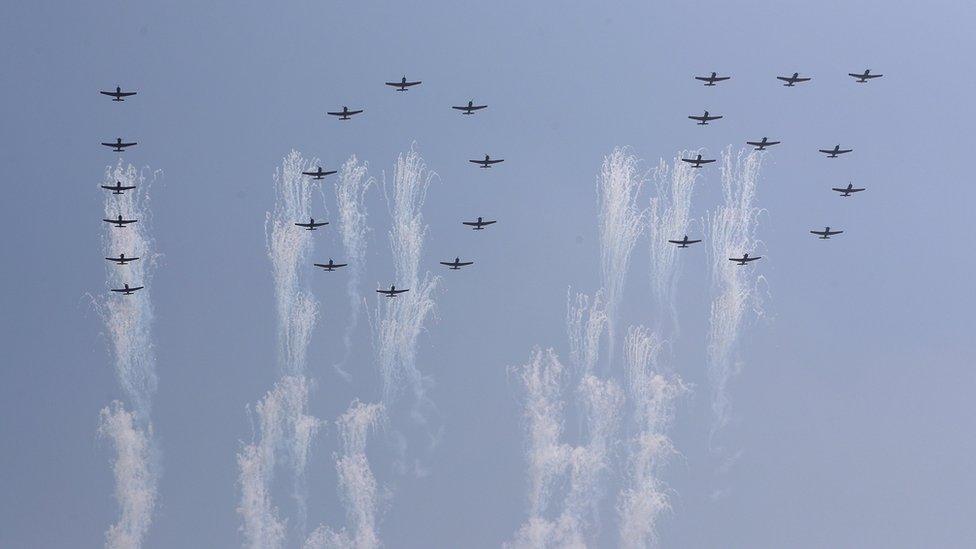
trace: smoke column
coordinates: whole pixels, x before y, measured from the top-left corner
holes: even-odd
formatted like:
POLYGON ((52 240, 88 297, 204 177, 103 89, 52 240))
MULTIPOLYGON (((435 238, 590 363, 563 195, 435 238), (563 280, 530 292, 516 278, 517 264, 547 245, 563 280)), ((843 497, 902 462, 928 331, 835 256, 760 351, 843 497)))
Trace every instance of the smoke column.
POLYGON ((599 359, 599 347, 600 339, 607 326, 607 314, 602 291, 598 291, 592 300, 585 293, 578 293, 574 298, 569 290, 567 296, 567 312, 566 323, 570 354, 579 375, 587 375, 592 373, 599 359))
POLYGON ((365 200, 366 193, 373 182, 372 178, 367 178, 367 165, 359 163, 356 157, 352 156, 341 167, 338 181, 335 188, 339 217, 337 227, 340 234, 346 256, 343 261, 349 264, 348 270, 347 291, 349 297, 350 317, 343 338, 345 349, 343 360, 334 367, 348 380, 350 375, 342 368, 352 352, 352 336, 358 324, 361 304, 361 298, 359 285, 366 259, 368 227, 365 200))
POLYGON ((369 465, 365 452, 365 448, 369 431, 376 427, 384 417, 385 409, 382 404, 365 404, 356 400, 337 422, 342 444, 342 454, 335 456, 341 494, 346 507, 347 519, 352 531, 344 528, 337 532, 323 525, 310 535, 304 544, 305 549, 323 549, 327 548, 346 549, 372 549, 381 545, 376 529, 377 483, 369 465))
POLYGON ((679 376, 667 373, 658 363, 663 344, 657 335, 641 326, 630 328, 625 341, 625 358, 628 382, 628 393, 633 404, 637 433, 629 445, 628 484, 618 495, 621 546, 629 548, 647 547, 655 544, 657 519, 660 513, 670 509, 667 488, 659 478, 659 471, 671 456, 676 452, 667 434, 674 415, 675 400, 688 390, 679 376))
POLYGON ((755 289, 760 279, 752 266, 737 266, 727 260, 731 257, 740 257, 746 252, 754 254, 757 244, 755 233, 760 209, 754 206, 762 155, 751 152, 741 151, 733 157, 730 146, 723 153, 722 183, 724 202, 708 219, 710 240, 712 282, 715 294, 711 305, 707 355, 707 371, 712 394, 712 406, 714 418, 713 434, 728 422, 730 403, 727 384, 739 368, 735 353, 744 316, 749 307, 761 315, 761 302, 755 289))
POLYGON ((662 159, 654 173, 653 178, 656 194, 650 201, 648 230, 649 234, 650 264, 650 275, 652 292, 658 304, 669 308, 672 320, 676 326, 677 318, 673 296, 678 275, 677 258, 680 251, 667 240, 678 240, 688 233, 690 221, 690 209, 693 190, 699 171, 681 161, 687 151, 684 151, 674 158, 670 168, 662 159))
POLYGON ((616 148, 603 162, 598 185, 599 213, 599 228, 603 287, 606 293, 606 307, 608 319, 608 335, 610 364, 615 350, 615 327, 632 251, 643 228, 644 213, 637 208, 638 196, 644 182, 643 176, 638 173, 639 159, 627 153, 626 149, 616 148))
POLYGON ((140 220, 123 228, 108 226, 102 240, 105 257, 116 257, 121 253, 141 259, 122 266, 111 264, 107 267, 107 287, 120 289, 124 283, 146 287, 132 295, 111 295, 95 301, 95 306, 103 320, 108 335, 117 379, 132 409, 128 411, 122 402, 115 402, 100 411, 99 435, 111 439, 116 452, 113 462, 115 493, 121 512, 120 520, 106 531, 106 546, 112 548, 140 547, 151 524, 157 493, 159 468, 150 415, 157 384, 152 336, 153 309, 151 299, 151 278, 156 259, 150 234, 149 183, 133 165, 124 165, 120 159, 117 164, 106 169, 103 185, 137 186, 123 194, 106 193, 104 204, 105 219, 116 218, 120 213, 127 219, 140 220))
POLYGON ((401 382, 405 381, 412 387, 418 404, 426 401, 423 377, 416 366, 416 342, 426 319, 433 312, 435 305, 432 295, 440 278, 427 272, 421 279, 419 269, 427 227, 424 223, 421 211, 432 176, 418 153, 412 149, 407 153, 398 155, 394 172, 393 191, 391 209, 392 227, 389 234, 395 266, 397 287, 411 290, 394 298, 380 297, 382 310, 375 337, 379 367, 383 381, 383 400, 388 405, 395 397, 401 382))
POLYGON ((295 221, 313 218, 312 199, 318 189, 314 181, 307 181, 300 172, 308 170, 310 165, 297 151, 291 151, 284 159, 281 169, 274 174, 275 205, 266 222, 268 252, 272 265, 278 322, 278 360, 283 376, 255 407, 259 426, 254 443, 244 446, 237 458, 240 473, 241 499, 238 511, 242 516, 245 545, 256 548, 272 548, 282 546, 286 536, 285 526, 271 500, 271 495, 278 452, 284 450, 287 463, 291 468, 298 518, 297 530, 305 529, 305 497, 304 478, 310 444, 321 423, 307 413, 309 385, 305 375, 307 345, 317 316, 316 302, 300 278, 300 268, 308 263, 314 243, 307 232, 295 226, 295 221))

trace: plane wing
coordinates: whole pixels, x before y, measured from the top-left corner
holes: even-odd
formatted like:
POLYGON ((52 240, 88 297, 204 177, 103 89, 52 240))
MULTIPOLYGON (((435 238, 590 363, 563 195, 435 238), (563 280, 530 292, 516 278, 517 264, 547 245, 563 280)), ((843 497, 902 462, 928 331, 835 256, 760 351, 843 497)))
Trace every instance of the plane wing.
POLYGON ((462 222, 463 225, 472 226, 477 226, 482 225, 480 226, 488 225, 496 223, 496 222, 497 221, 493 220, 492 221, 472 222, 462 222))
POLYGON ((788 82, 792 80, 794 80, 790 77, 777 76, 776 78, 782 81, 784 81, 788 82))
POLYGON ((464 106, 452 106, 452 109, 461 110, 468 110, 472 111, 475 110, 479 110, 487 107, 487 105, 477 105, 475 106, 470 106, 472 107, 464 106))
POLYGON ((439 263, 446 266, 455 267, 459 267, 471 265, 474 263, 472 262, 441 262, 439 263))
POLYGON ((700 159, 702 160, 694 159, 687 159, 681 158, 682 161, 694 164, 705 164, 715 162, 715 159, 700 159))

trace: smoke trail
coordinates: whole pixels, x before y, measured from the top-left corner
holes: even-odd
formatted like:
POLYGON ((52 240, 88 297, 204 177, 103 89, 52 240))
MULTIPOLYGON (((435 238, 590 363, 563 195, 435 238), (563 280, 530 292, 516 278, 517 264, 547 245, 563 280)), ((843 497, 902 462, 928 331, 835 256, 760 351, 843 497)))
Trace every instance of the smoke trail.
POLYGON ((339 219, 337 227, 341 236, 346 256, 344 261, 349 264, 347 286, 350 308, 350 318, 343 336, 345 351, 343 360, 334 367, 348 380, 350 375, 342 368, 352 352, 352 336, 358 324, 361 304, 361 298, 359 285, 361 276, 364 269, 367 246, 367 237, 369 230, 365 205, 365 195, 373 182, 372 178, 367 178, 367 164, 359 164, 356 157, 352 156, 343 164, 335 188, 339 219))
POLYGON ((638 196, 645 180, 638 172, 639 159, 622 148, 615 148, 611 154, 604 159, 598 183, 599 211, 599 230, 601 246, 602 284, 606 294, 606 305, 608 324, 609 359, 611 363, 615 349, 615 330, 619 307, 629 266, 632 251, 643 228, 644 212, 637 208, 638 196))
POLYGON ((671 168, 662 159, 654 173, 654 181, 656 196, 651 198, 649 207, 650 269, 652 292, 659 305, 668 307, 671 312, 672 321, 676 324, 676 313, 673 296, 679 270, 677 266, 678 249, 667 240, 672 239, 680 239, 688 233, 690 221, 690 210, 693 188, 700 170, 695 170, 680 159, 685 156, 685 150, 673 159, 671 168))
POLYGON ((740 330, 747 307, 751 306, 758 316, 762 313, 761 302, 755 288, 761 277, 756 276, 753 268, 733 265, 726 259, 753 252, 757 246, 755 232, 760 210, 754 205, 762 156, 753 152, 740 151, 734 159, 730 147, 723 151, 722 183, 724 202, 709 218, 709 224, 712 279, 715 295, 711 306, 707 356, 708 364, 708 377, 711 387, 714 419, 713 434, 728 422, 730 403, 727 384, 740 367, 734 356, 740 330))
POLYGON ((393 299, 380 298, 385 301, 375 337, 380 371, 383 379, 383 401, 389 404, 395 396, 401 381, 406 380, 413 390, 418 404, 426 401, 423 376, 416 367, 416 343, 425 321, 434 309, 433 292, 440 278, 428 272, 421 278, 419 274, 419 264, 427 230, 421 211, 433 173, 427 171, 423 158, 412 148, 408 153, 398 155, 394 172, 393 195, 391 210, 392 226, 389 235, 393 253, 397 286, 411 290, 393 299))
POLYGON ((591 303, 590 296, 579 292, 573 299, 572 292, 567 290, 567 313, 566 322, 570 353, 571 358, 580 376, 591 374, 599 358, 599 347, 600 339, 607 326, 607 314, 602 291, 597 291, 591 303))
POLYGON ((635 421, 639 431, 630 444, 628 487, 620 491, 617 508, 620 519, 621 546, 635 548, 651 546, 656 542, 656 524, 660 513, 670 509, 666 487, 659 477, 659 471, 675 451, 667 433, 674 415, 675 400, 688 390, 677 374, 669 374, 658 364, 663 344, 656 334, 642 327, 630 327, 625 342, 625 356, 628 378, 628 391, 635 408, 635 421))
POLYGON ((355 400, 337 422, 343 448, 342 455, 336 455, 336 467, 339 479, 339 485, 347 511, 347 521, 351 527, 336 532, 323 525, 314 531, 303 546, 307 549, 344 548, 369 549, 381 546, 376 529, 377 484, 368 462, 365 452, 366 440, 370 430, 376 427, 384 417, 385 409, 382 404, 365 404, 355 400))
POLYGON ((150 526, 157 493, 157 477, 151 438, 151 426, 148 431, 137 426, 137 420, 134 414, 125 410, 121 402, 115 401, 112 405, 101 410, 99 432, 100 436, 112 438, 117 456, 113 464, 117 500, 121 509, 121 515, 118 522, 110 527, 106 534, 106 546, 110 548, 130 548, 139 547, 150 526))

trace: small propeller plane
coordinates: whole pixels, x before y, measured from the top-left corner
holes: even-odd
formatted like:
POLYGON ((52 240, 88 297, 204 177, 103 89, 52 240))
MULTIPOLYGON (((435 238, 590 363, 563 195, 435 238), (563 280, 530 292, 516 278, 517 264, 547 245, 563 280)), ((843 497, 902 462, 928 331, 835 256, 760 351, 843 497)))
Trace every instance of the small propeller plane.
POLYGON ((819 152, 827 154, 827 158, 836 158, 840 155, 852 152, 853 149, 840 149, 840 145, 835 145, 834 149, 819 149, 819 152))
POLYGON ((315 230, 319 227, 324 226, 329 224, 329 222, 320 222, 316 223, 313 217, 309 219, 311 220, 307 223, 296 222, 295 225, 301 227, 305 228, 307 230, 315 230))
POLYGON ((484 221, 480 215, 475 222, 469 222, 463 221, 462 224, 467 226, 471 226, 473 230, 483 230, 487 226, 496 223, 496 220, 484 221))
POLYGON ((462 114, 467 115, 471 115, 475 111, 483 109, 487 107, 487 105, 474 105, 473 101, 469 101, 467 106, 452 106, 452 109, 463 111, 462 114))
POLYGON ((728 80, 732 77, 728 76, 717 76, 717 72, 712 72, 710 76, 695 76, 694 79, 705 82, 704 86, 715 86, 717 82, 728 80))
POLYGON ((868 80, 882 77, 882 74, 871 74, 870 69, 865 69, 864 74, 848 73, 849 76, 855 78, 857 83, 864 83, 868 82, 868 80))
POLYGON ((745 253, 742 258, 727 258, 731 261, 735 262, 741 266, 745 265, 749 262, 755 261, 761 259, 763 256, 750 257, 748 253, 745 253))
POLYGON ((388 290, 377 289, 376 292, 384 295, 389 298, 393 298, 402 293, 410 291, 407 289, 403 289, 397 290, 395 285, 391 285, 390 289, 388 290))
POLYGON ((124 217, 120 214, 116 219, 103 219, 103 221, 114 225, 118 227, 122 228, 129 224, 135 223, 139 220, 132 219, 130 220, 122 218, 124 217))
POLYGON ((798 73, 794 72, 792 76, 787 77, 781 76, 775 77, 779 80, 786 82, 783 86, 789 87, 793 87, 797 83, 802 83, 811 80, 811 77, 800 77, 798 73))
POLYGON ((113 97, 112 101, 123 102, 125 97, 134 96, 138 92, 123 92, 121 87, 116 87, 115 92, 109 91, 100 91, 99 93, 104 95, 113 97))
POLYGON ((823 231, 810 230, 810 234, 818 235, 820 239, 830 239, 830 237, 836 235, 841 234, 845 231, 839 230, 831 231, 829 226, 823 231))
POLYGON ((343 106, 341 111, 326 112, 328 115, 335 116, 339 117, 340 120, 348 120, 354 115, 364 112, 362 109, 358 110, 349 110, 347 106, 343 106))
POLYGON ((144 288, 143 286, 131 287, 126 283, 125 283, 123 288, 117 288, 119 289, 113 288, 109 290, 124 295, 132 295, 136 291, 140 290, 144 288))
POLYGON ((504 159, 490 159, 490 155, 486 154, 484 160, 469 160, 469 162, 479 164, 481 168, 489 168, 493 165, 504 161, 504 159))
POLYGON ((110 142, 102 142, 101 145, 113 148, 114 152, 123 152, 128 147, 137 145, 137 142, 123 142, 121 137, 116 139, 118 140, 114 143, 110 142))
POLYGON ((334 263, 332 257, 327 264, 321 264, 315 263, 314 266, 323 268, 325 271, 332 272, 339 268, 347 266, 347 264, 334 263))
POLYGON ((135 185, 127 186, 123 186, 120 181, 117 181, 116 185, 101 185, 100 187, 104 189, 114 191, 111 193, 119 195, 124 194, 124 191, 129 190, 135 189, 136 187, 135 185))
POLYGON ((669 243, 676 244, 678 248, 688 248, 690 244, 693 244, 701 242, 701 240, 689 240, 688 236, 684 235, 683 239, 679 240, 668 240, 669 243))
POLYGON ((397 88, 396 92, 397 91, 408 91, 408 88, 414 86, 418 85, 422 83, 421 81, 408 82, 405 76, 403 76, 400 82, 386 82, 385 85, 397 88))
POLYGON ((848 183, 850 184, 845 188, 832 188, 832 190, 841 193, 840 197, 850 197, 852 193, 860 192, 866 190, 865 188, 854 188, 852 183, 848 183))
POLYGON ((118 257, 106 257, 105 259, 109 261, 113 262, 119 265, 124 265, 130 262, 139 260, 139 257, 126 257, 124 253, 120 253, 118 257))
POLYGON ((780 141, 768 141, 768 137, 764 137, 759 141, 747 141, 746 144, 756 148, 753 150, 762 151, 769 147, 780 144, 780 141))
POLYGON ((698 125, 708 125, 708 121, 716 120, 724 117, 720 115, 710 115, 709 111, 705 110, 703 115, 699 116, 693 115, 688 116, 689 119, 696 120, 698 125))
POLYGON ((715 162, 715 159, 702 159, 702 155, 698 154, 696 158, 692 159, 682 158, 681 160, 684 162, 693 164, 692 168, 701 168, 703 164, 715 162))
POLYGON ((472 265, 474 261, 461 262, 459 257, 456 257, 453 262, 440 262, 441 266, 442 265, 448 266, 451 270, 460 270, 461 267, 472 265))
POLYGON ((318 166, 316 171, 307 172, 306 170, 301 173, 304 175, 313 177, 313 179, 318 180, 324 179, 325 176, 331 175, 337 173, 337 170, 323 171, 322 166, 318 166))

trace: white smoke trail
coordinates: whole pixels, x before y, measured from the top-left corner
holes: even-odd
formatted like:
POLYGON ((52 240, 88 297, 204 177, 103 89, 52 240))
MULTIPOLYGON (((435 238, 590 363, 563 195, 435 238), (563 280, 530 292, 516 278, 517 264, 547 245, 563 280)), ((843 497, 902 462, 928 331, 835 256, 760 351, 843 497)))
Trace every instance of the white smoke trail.
POLYGON ((339 217, 337 227, 341 237, 346 256, 343 261, 349 264, 348 270, 347 289, 350 307, 350 317, 343 338, 345 349, 344 358, 334 367, 348 380, 349 374, 342 368, 352 352, 352 336, 358 324, 361 304, 361 297, 359 285, 361 276, 365 266, 368 233, 367 216, 365 205, 365 195, 373 182, 373 178, 367 178, 367 165, 359 163, 356 157, 352 156, 341 167, 338 181, 335 188, 339 217))
POLYGON ((371 549, 381 545, 376 529, 377 484, 364 451, 369 431, 377 426, 384 417, 385 409, 382 404, 365 404, 356 400, 337 422, 343 449, 341 455, 336 455, 336 467, 339 479, 339 485, 347 512, 347 521, 351 527, 335 531, 323 525, 316 529, 306 541, 304 547, 308 549, 330 548, 371 549))
POLYGON ((435 174, 428 171, 423 160, 412 148, 408 153, 398 155, 394 172, 393 195, 391 208, 392 226, 389 234, 394 260, 397 286, 410 291, 395 298, 379 297, 384 303, 375 335, 378 362, 383 382, 383 399, 387 404, 393 400, 404 380, 412 387, 418 404, 426 401, 424 380, 416 365, 416 343, 425 321, 436 307, 432 295, 440 278, 428 272, 421 278, 419 268, 427 227, 424 223, 421 211, 429 185, 435 174))
POLYGON ((599 359, 599 349, 600 339, 607 326, 607 313, 602 290, 596 293, 592 301, 588 295, 581 293, 576 293, 575 300, 569 289, 567 295, 567 314, 566 321, 570 355, 579 376, 587 375, 592 373, 599 359))
POLYGON ((657 335, 642 326, 630 328, 625 341, 625 359, 628 376, 628 391, 635 408, 635 421, 638 431, 631 443, 629 462, 628 486, 619 492, 617 509, 620 519, 621 546, 631 548, 649 547, 657 543, 656 526, 659 515, 670 508, 666 486, 659 478, 659 471, 676 451, 667 433, 674 416, 675 400, 689 390, 676 374, 669 373, 658 363, 663 344, 657 335))
POLYGON ((637 171, 641 161, 625 149, 618 147, 604 159, 597 187, 597 195, 599 199, 600 255, 607 312, 607 339, 610 347, 608 355, 612 365, 613 359, 618 307, 623 294, 631 254, 644 226, 643 220, 645 213, 637 208, 637 199, 644 184, 644 176, 637 171))
POLYGON ((677 258, 680 250, 667 241, 681 239, 688 233, 690 222, 690 209, 693 190, 699 171, 681 160, 687 152, 683 151, 673 159, 671 168, 662 160, 653 175, 656 194, 650 201, 648 230, 649 234, 651 287, 658 304, 670 308, 672 320, 676 325, 676 313, 673 297, 679 270, 677 266, 677 258))
POLYGON ((138 426, 135 414, 125 410, 121 402, 115 401, 112 405, 101 410, 99 432, 100 436, 112 438, 117 456, 113 464, 117 498, 121 511, 120 520, 106 531, 106 546, 112 549, 139 548, 150 526, 157 495, 157 469, 154 459, 155 454, 152 444, 151 426, 147 430, 138 426))
POLYGON ((728 422, 730 410, 728 383, 739 369, 735 353, 744 316, 749 306, 760 316, 762 303, 755 289, 761 278, 756 275, 753 267, 741 267, 728 261, 732 257, 741 257, 743 253, 755 254, 758 243, 755 234, 760 209, 754 205, 762 156, 753 152, 741 151, 733 158, 730 146, 723 153, 722 183, 724 202, 709 218, 709 226, 712 280, 715 293, 710 312, 710 324, 708 333, 707 368, 712 394, 712 406, 714 417, 713 434, 728 422))

